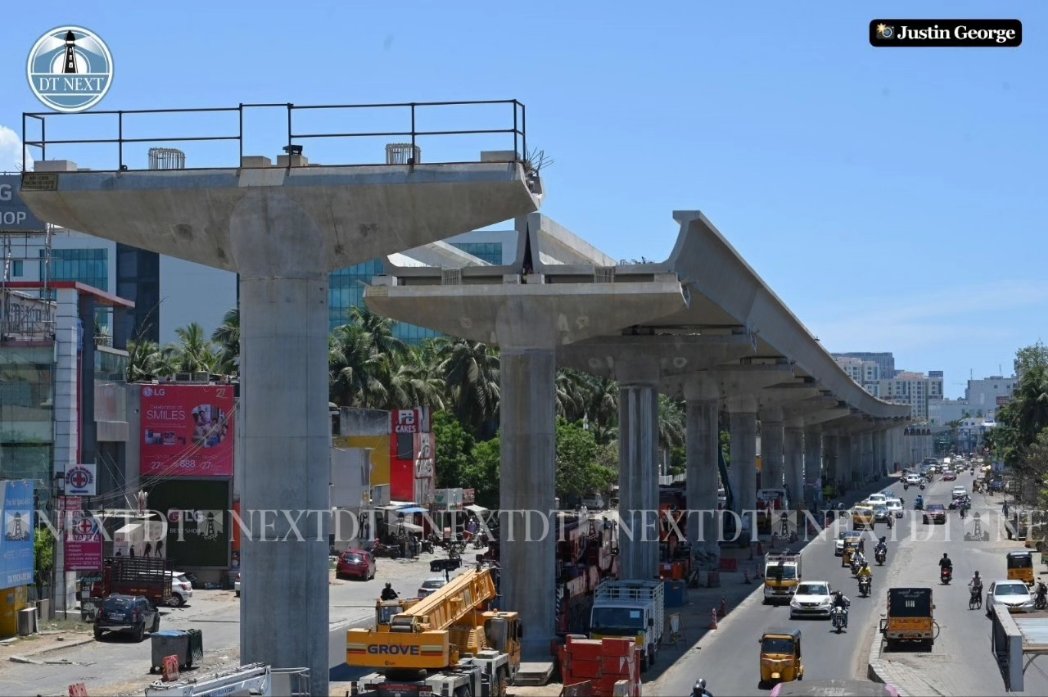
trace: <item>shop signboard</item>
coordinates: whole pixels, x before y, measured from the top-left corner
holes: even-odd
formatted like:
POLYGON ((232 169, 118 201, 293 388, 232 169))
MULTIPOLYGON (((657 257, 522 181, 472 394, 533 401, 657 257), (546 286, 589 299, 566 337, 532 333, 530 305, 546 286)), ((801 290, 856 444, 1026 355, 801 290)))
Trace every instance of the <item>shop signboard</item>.
POLYGON ((169 479, 155 483, 149 490, 149 507, 167 516, 167 533, 164 554, 173 563, 174 568, 195 567, 215 567, 228 568, 230 563, 230 534, 231 480, 187 479, 169 479))
POLYGON ((35 563, 34 540, 34 490, 32 480, 8 480, 0 483, 0 509, 3 521, 3 534, 0 538, 0 588, 6 589, 33 583, 35 563))
POLYGON ((233 430, 234 388, 228 385, 162 385, 144 385, 141 390, 141 476, 150 478, 193 477, 232 477, 234 460, 233 430))

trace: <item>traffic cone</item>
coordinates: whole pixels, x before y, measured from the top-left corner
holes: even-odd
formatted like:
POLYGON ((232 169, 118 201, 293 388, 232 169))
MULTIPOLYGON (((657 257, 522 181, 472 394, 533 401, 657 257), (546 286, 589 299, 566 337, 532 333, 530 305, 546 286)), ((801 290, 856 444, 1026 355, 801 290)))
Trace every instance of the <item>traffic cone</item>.
POLYGON ((711 623, 709 629, 712 630, 717 630, 718 620, 717 609, 714 607, 711 611, 711 623))

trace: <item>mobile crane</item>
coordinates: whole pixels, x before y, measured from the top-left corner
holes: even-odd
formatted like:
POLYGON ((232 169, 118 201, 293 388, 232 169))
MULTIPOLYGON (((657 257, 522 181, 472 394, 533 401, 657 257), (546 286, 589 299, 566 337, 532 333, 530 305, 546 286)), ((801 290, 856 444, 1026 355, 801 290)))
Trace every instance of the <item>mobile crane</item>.
POLYGON ((503 697, 520 664, 521 623, 518 613, 488 609, 497 595, 492 567, 478 567, 460 575, 432 594, 407 606, 374 629, 349 629, 347 633, 346 663, 352 667, 375 668, 377 672, 365 675, 353 683, 350 694, 401 697, 435 695, 448 696, 503 697))

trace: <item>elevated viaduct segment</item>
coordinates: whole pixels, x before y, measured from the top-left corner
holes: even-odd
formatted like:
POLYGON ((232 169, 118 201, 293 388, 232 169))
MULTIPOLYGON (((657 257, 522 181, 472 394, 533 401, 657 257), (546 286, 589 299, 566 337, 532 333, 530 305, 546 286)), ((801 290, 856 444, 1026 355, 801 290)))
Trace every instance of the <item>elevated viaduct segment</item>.
MULTIPOLYGON (((241 657, 244 662, 264 662, 279 668, 310 667, 313 693, 328 694, 328 533, 330 433, 327 374, 329 271, 536 211, 540 202, 540 179, 515 151, 467 155, 474 161, 439 164, 418 164, 418 148, 406 163, 363 166, 310 166, 291 131, 294 106, 288 105, 288 145, 275 168, 268 157, 242 155, 228 168, 150 171, 128 170, 123 151, 138 141, 96 141, 120 147, 119 168, 86 170, 69 160, 43 159, 23 177, 22 196, 34 213, 49 222, 141 248, 239 273, 241 337, 241 394, 238 411, 243 457, 240 468, 242 517, 254 528, 242 538, 243 599, 241 607, 241 657), (312 521, 306 533, 291 521, 312 521), (327 523, 318 534, 316 517, 327 523)), ((51 155, 70 142, 27 141, 51 155)), ((397 134, 415 143, 414 116, 417 105, 411 104, 412 132, 397 134)), ((129 112, 118 112, 121 133, 129 112)), ((519 136, 514 115, 513 141, 519 136)))
MULTIPOLYGON (((503 348, 501 504, 503 508, 548 510, 553 501, 553 385, 555 366, 572 367, 619 381, 620 518, 629 524, 633 536, 620 538, 620 568, 624 576, 647 579, 657 574, 658 534, 640 534, 654 523, 643 512, 657 510, 658 393, 666 393, 687 400, 688 508, 713 511, 717 504, 719 412, 730 413, 733 461, 728 473, 736 511, 755 507, 757 480, 755 449, 759 423, 770 467, 760 485, 788 489, 798 505, 815 505, 824 475, 823 434, 832 429, 873 428, 883 441, 881 470, 903 456, 889 452, 887 432, 907 424, 910 408, 879 401, 851 380, 813 336, 699 211, 675 212, 681 230, 670 258, 662 263, 621 264, 538 212, 517 220, 518 244, 515 262, 505 266, 488 265, 474 258, 449 259, 445 267, 391 260, 387 274, 366 290, 365 301, 376 313, 503 348), (522 361, 541 347, 542 369, 522 361)), ((540 607, 553 596, 552 544, 516 541, 502 544, 506 603, 542 624, 532 628, 532 651, 544 651, 552 631, 552 617, 540 607)), ((689 516, 689 533, 701 557, 716 558, 713 525, 700 526, 696 515, 689 516)), ((405 251, 404 258, 432 256, 432 249, 405 251)))

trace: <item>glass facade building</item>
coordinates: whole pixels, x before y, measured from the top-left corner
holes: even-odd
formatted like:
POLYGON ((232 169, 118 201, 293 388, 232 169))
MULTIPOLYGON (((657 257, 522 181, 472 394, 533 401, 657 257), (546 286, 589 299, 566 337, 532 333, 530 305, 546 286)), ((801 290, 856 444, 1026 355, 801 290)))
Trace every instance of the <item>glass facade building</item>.
POLYGON ((51 341, 42 345, 11 345, 0 348, 0 477, 7 479, 34 479, 50 483, 53 457, 53 397, 55 350, 51 341))
MULTIPOLYGON (((40 279, 46 278, 50 281, 77 281, 94 287, 104 292, 109 292, 108 257, 107 250, 99 248, 90 249, 52 249, 50 271, 45 270, 45 259, 40 259, 40 279)), ((40 256, 44 257, 45 251, 40 249, 40 256)))
MULTIPOLYGON (((332 272, 329 277, 329 331, 348 323, 350 309, 364 306, 363 296, 366 285, 372 282, 373 277, 384 274, 383 264, 379 258, 332 272)), ((394 326, 394 335, 406 343, 416 344, 430 338, 441 336, 438 332, 406 323, 396 322, 394 326)))

